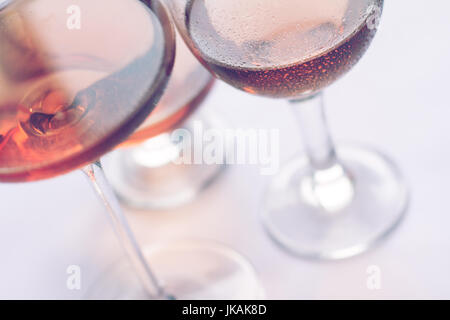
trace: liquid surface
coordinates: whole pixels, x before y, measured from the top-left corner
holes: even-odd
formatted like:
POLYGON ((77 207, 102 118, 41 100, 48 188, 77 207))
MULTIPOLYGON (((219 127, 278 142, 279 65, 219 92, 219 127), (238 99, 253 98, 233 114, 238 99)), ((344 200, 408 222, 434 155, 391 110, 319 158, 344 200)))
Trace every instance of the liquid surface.
POLYGON ((166 89, 156 108, 135 133, 130 136, 124 144, 127 145, 138 143, 167 131, 173 128, 189 116, 203 101, 208 94, 213 84, 214 79, 210 73, 202 66, 189 50, 180 36, 177 36, 176 43, 176 56, 173 70, 166 89))
POLYGON ((182 1, 184 8, 180 8, 179 2, 172 2, 172 8, 185 31, 184 35, 201 61, 219 78, 242 90, 252 93, 281 98, 298 98, 320 90, 329 85, 346 72, 360 59, 370 43, 375 33, 375 28, 368 27, 369 19, 372 23, 374 13, 380 15, 383 1, 379 0, 249 0, 217 0, 213 1, 199 0, 182 1))
POLYGON ((122 141, 138 127, 155 106, 167 82, 173 59, 171 44, 168 34, 164 32, 160 21, 167 21, 166 15, 162 20, 143 2, 135 0, 24 0, 13 2, 0 12, 0 181, 18 181, 42 179, 69 171, 94 161, 122 141))

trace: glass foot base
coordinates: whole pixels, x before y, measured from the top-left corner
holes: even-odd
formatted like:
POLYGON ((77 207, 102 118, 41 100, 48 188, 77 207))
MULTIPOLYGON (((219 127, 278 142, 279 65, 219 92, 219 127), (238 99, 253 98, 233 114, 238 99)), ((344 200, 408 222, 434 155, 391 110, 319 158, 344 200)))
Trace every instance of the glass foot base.
POLYGON ((344 147, 336 149, 342 167, 320 172, 320 176, 313 176, 316 183, 312 183, 312 172, 307 158, 296 158, 288 163, 273 180, 269 187, 262 212, 263 223, 270 236, 279 244, 292 253, 303 257, 317 259, 340 259, 350 257, 361 253, 382 240, 396 227, 406 211, 408 202, 408 194, 406 185, 397 167, 386 157, 380 153, 370 149, 355 147, 344 147), (342 168, 346 171, 348 175, 342 175, 342 168))
MULTIPOLYGON (((253 267, 241 255, 229 248, 219 244, 202 242, 178 242, 170 244, 150 247, 144 247, 143 252, 153 271, 165 289, 166 293, 178 300, 204 300, 209 299, 214 300, 223 299, 227 300, 256 299, 263 299, 263 292, 253 267)), ((134 273, 128 261, 122 261, 112 266, 92 287, 87 293, 86 299, 149 299, 134 273)))
MULTIPOLYGON (((103 159, 104 169, 110 183, 121 201, 128 206, 136 209, 149 210, 169 209, 183 205, 195 199, 197 195, 211 184, 226 168, 225 161, 221 164, 201 164, 183 163, 180 158, 180 147, 173 143, 171 139, 171 133, 165 133, 148 140, 139 145, 121 150, 114 151, 103 159)), ((191 120, 185 123, 181 128, 193 133, 195 126, 201 125, 204 130, 221 126, 220 122, 212 115, 201 111, 191 120)))

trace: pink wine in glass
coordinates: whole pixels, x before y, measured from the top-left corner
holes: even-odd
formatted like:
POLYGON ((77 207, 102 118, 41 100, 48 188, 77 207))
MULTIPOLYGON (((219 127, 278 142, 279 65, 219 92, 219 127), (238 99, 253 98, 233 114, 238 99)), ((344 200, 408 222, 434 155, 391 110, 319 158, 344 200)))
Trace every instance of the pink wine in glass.
POLYGON ((353 67, 366 51, 376 32, 384 3, 382 0, 167 0, 178 28, 192 51, 214 75, 235 87, 254 94, 287 100, 302 131, 304 154, 293 158, 282 167, 268 186, 261 208, 261 217, 265 228, 276 242, 290 252, 300 256, 315 259, 343 259, 363 252, 387 237, 398 224, 406 211, 408 200, 407 187, 399 170, 388 157, 372 149, 358 146, 335 146, 326 124, 322 91, 353 67))
POLYGON ((173 60, 173 50, 168 50, 168 42, 164 37, 163 28, 172 28, 168 24, 164 26, 156 14, 141 1, 133 0, 110 1, 106 0, 19 0, 13 2, 0 12, 0 181, 18 181, 42 179, 76 169, 94 161, 122 141, 135 130, 155 106, 167 82, 173 60))
POLYGON ((176 40, 176 55, 173 70, 166 89, 161 99, 155 109, 142 125, 121 146, 137 144, 173 129, 191 115, 204 100, 210 91, 214 83, 214 79, 210 73, 202 66, 189 50, 181 38, 177 35, 176 40))
POLYGON ((352 68, 364 54, 375 34, 374 26, 378 17, 373 17, 382 6, 373 6, 374 0, 288 0, 266 1, 217 0, 213 1, 193 0, 187 2, 185 19, 188 33, 187 40, 192 42, 195 54, 217 77, 235 87, 251 93, 272 97, 296 99, 317 92, 326 87, 352 68))
POLYGON ((155 109, 142 125, 116 150, 103 159, 104 167, 109 181, 119 197, 127 206, 145 210, 164 209, 179 206, 190 201, 212 182, 222 171, 223 165, 199 165, 195 166, 176 164, 176 159, 182 160, 182 150, 179 143, 172 140, 172 133, 177 129, 188 130, 192 132, 194 123, 201 121, 202 127, 207 128, 215 125, 215 118, 202 110, 190 117, 204 101, 213 86, 214 78, 209 71, 204 68, 192 54, 180 36, 177 35, 175 63, 167 88, 155 109))

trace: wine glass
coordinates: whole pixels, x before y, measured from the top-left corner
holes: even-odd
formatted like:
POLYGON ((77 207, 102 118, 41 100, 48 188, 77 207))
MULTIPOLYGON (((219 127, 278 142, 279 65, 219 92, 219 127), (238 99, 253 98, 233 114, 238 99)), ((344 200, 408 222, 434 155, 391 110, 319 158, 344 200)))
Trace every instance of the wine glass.
POLYGON ((224 168, 224 164, 189 164, 182 161, 182 146, 172 138, 172 133, 181 128, 193 133, 195 125, 200 125, 207 129, 213 127, 222 126, 217 116, 210 112, 197 109, 203 102, 213 87, 214 79, 208 71, 199 63, 186 46, 178 34, 176 40, 176 52, 174 68, 166 90, 156 108, 143 124, 116 150, 103 159, 104 169, 109 181, 122 202, 133 208, 142 209, 167 209, 184 204, 194 199, 196 195, 218 177, 224 168))
POLYGON ((366 51, 376 32, 383 8, 383 0, 217 0, 213 1, 197 0, 168 0, 172 14, 182 36, 198 59, 218 78, 237 88, 256 95, 286 99, 293 110, 303 135, 306 155, 296 157, 287 163, 273 179, 265 196, 262 211, 263 223, 270 236, 283 247, 296 255, 318 259, 340 259, 358 254, 385 238, 398 224, 406 210, 408 199, 407 188, 397 166, 382 153, 376 150, 356 145, 345 145, 335 148, 326 125, 323 109, 323 89, 334 82, 352 68, 366 51))
MULTIPOLYGON (((173 66, 175 43, 175 33, 165 9, 160 2, 153 0, 16 0, 0 3, 0 182, 33 181, 48 178, 81 168, 86 175, 109 213, 113 226, 131 261, 142 286, 144 298, 183 298, 183 294, 208 292, 207 288, 226 284, 226 278, 256 279, 247 261, 230 249, 226 250, 219 246, 210 246, 208 251, 191 246, 184 256, 167 245, 159 255, 141 250, 112 191, 105 178, 98 158, 123 141, 143 122, 156 104, 166 85, 173 66), (148 261, 172 270, 184 264, 176 258, 186 258, 193 255, 199 269, 191 270, 193 277, 186 280, 177 273, 164 275, 164 280, 150 268, 148 261), (221 257, 228 269, 210 263, 211 269, 203 268, 213 256, 211 252, 216 252, 215 258, 221 257), (186 283, 199 285, 187 287, 186 283), (116 18, 121 16, 119 25, 116 18)), ((240 283, 234 283, 217 293, 226 298, 241 290, 240 283)))

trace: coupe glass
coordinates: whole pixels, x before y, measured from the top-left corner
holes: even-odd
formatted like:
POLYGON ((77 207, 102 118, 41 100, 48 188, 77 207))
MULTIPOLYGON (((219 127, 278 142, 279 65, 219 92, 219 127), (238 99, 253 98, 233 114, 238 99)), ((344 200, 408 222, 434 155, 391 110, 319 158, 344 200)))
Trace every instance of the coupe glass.
POLYGON ((264 198, 261 214, 265 228, 273 239, 286 249, 299 256, 320 259, 340 259, 358 254, 385 238, 398 224, 406 210, 408 199, 406 185, 396 165, 384 154, 372 148, 358 145, 343 145, 335 148, 325 121, 322 91, 352 68, 364 54, 375 35, 383 8, 383 0, 242 0, 168 0, 172 14, 180 33, 194 54, 216 77, 248 93, 287 100, 294 112, 304 139, 305 154, 294 158, 285 165, 273 179, 264 198))
POLYGON ((168 209, 185 204, 193 200, 201 191, 212 183, 226 167, 222 164, 198 164, 182 163, 182 142, 176 142, 171 134, 180 128, 192 134, 195 126, 201 125, 203 129, 215 128, 223 126, 218 116, 208 110, 197 109, 203 102, 213 87, 214 79, 211 75, 195 58, 186 46, 181 38, 176 36, 176 52, 174 68, 168 86, 155 110, 133 135, 115 151, 103 159, 104 169, 109 181, 122 202, 135 209, 168 209))
POLYGON ((0 182, 33 181, 48 178, 81 168, 87 176, 107 209, 114 227, 131 261, 139 280, 140 287, 127 288, 141 293, 141 298, 180 298, 192 296, 207 298, 231 298, 243 290, 244 279, 257 279, 247 261, 233 251, 218 245, 209 245, 207 250, 197 245, 178 247, 166 246, 155 253, 145 254, 140 249, 121 209, 105 178, 98 158, 123 141, 141 124, 156 105, 166 85, 173 66, 175 43, 175 33, 165 9, 157 0, 14 0, 0 3, 0 182), (175 271, 183 267, 189 258, 198 262, 183 274, 175 271), (217 288, 215 296, 203 296, 212 287, 217 288), (157 268, 164 267, 156 273, 149 267, 148 258, 157 268), (226 279, 241 279, 229 285, 226 279), (222 258, 222 265, 214 264, 222 258), (167 269, 175 272, 168 275, 167 269))

